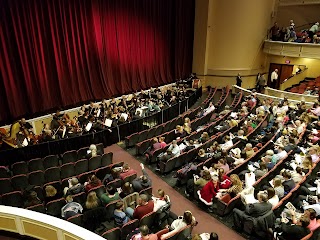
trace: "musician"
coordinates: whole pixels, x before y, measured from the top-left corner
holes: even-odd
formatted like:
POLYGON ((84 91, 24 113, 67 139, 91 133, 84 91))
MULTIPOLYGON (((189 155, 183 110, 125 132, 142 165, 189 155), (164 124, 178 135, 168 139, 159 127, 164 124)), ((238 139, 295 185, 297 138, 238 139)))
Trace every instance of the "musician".
POLYGON ((53 118, 51 122, 51 129, 57 129, 62 125, 62 121, 63 115, 60 111, 61 110, 57 110, 55 114, 54 113, 53 118))
POLYGON ((26 129, 29 131, 32 131, 33 133, 33 128, 31 124, 28 122, 26 122, 25 118, 22 118, 19 123, 20 123, 21 128, 26 129))
POLYGON ((53 131, 51 129, 49 124, 44 124, 42 132, 42 141, 45 142, 53 140, 53 131))

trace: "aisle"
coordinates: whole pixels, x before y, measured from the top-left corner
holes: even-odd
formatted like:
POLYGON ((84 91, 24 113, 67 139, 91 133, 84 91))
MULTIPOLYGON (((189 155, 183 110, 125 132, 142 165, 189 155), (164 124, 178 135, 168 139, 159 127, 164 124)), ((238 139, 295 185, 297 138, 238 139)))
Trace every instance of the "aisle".
MULTIPOLYGON (((211 232, 213 231, 219 234, 219 239, 225 240, 229 240, 231 239, 236 240, 245 239, 239 235, 235 232, 199 208, 194 204, 183 196, 170 186, 158 176, 151 171, 146 167, 147 172, 152 180, 153 193, 154 192, 161 187, 170 197, 172 203, 172 207, 171 209, 175 214, 180 215, 186 210, 190 210, 193 214, 199 223, 194 229, 193 233, 211 232)), ((113 162, 119 162, 123 161, 128 163, 133 169, 137 170, 139 175, 142 174, 140 170, 140 162, 119 146, 118 147, 117 143, 105 148, 105 152, 113 152, 113 162)))

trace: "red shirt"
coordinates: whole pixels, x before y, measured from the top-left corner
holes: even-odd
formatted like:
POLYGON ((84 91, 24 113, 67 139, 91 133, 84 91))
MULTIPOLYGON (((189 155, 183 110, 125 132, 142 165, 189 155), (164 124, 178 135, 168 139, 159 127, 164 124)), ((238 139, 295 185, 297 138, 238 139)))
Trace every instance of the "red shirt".
POLYGON ((134 220, 135 219, 139 219, 139 220, 144 216, 149 213, 153 212, 154 207, 154 203, 151 199, 146 205, 138 206, 135 208, 133 215, 134 220))

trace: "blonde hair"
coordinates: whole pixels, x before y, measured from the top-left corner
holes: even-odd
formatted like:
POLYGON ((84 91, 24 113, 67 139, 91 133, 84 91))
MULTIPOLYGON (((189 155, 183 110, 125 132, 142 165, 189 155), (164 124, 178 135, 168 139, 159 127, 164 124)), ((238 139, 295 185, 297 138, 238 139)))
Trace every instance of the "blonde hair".
POLYGON ((57 193, 56 187, 55 189, 52 185, 47 185, 45 188, 46 196, 48 197, 52 197, 56 195, 57 193))
POLYGON ((238 175, 234 174, 231 174, 230 178, 232 182, 232 186, 233 185, 241 186, 241 188, 243 184, 238 175))
POLYGON ((98 198, 96 194, 96 192, 92 191, 88 193, 86 203, 85 201, 85 206, 87 209, 91 209, 99 206, 99 203, 98 198))

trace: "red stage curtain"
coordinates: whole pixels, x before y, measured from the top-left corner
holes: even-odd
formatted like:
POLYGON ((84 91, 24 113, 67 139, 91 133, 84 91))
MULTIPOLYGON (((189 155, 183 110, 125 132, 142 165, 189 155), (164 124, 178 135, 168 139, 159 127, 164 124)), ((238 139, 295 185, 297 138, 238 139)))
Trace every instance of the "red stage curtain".
POLYGON ((185 77, 190 74, 192 66, 193 36, 194 22, 194 0, 67 0, 30 0, 26 1, 14 0, 1 0, 0 5, 1 10, 0 41, 0 64, 1 70, 0 81, 0 122, 8 122, 23 116, 30 117, 50 111, 59 107, 64 108, 74 106, 92 100, 99 100, 171 82, 176 78, 185 77))

